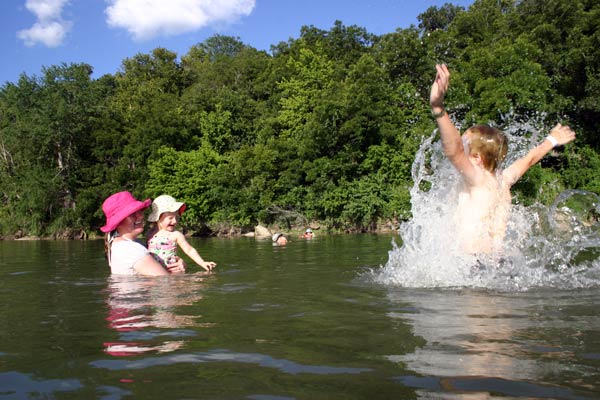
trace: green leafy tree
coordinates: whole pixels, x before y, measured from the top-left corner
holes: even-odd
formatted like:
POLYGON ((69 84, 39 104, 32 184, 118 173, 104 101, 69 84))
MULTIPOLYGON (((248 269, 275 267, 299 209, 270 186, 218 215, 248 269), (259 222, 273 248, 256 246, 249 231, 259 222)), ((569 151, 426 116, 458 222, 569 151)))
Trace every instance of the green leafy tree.
POLYGON ((468 102, 470 110, 467 115, 467 120, 474 121, 478 119, 482 121, 491 120, 500 121, 504 115, 512 113, 525 118, 529 118, 540 110, 548 109, 553 93, 550 79, 543 70, 542 66, 535 61, 539 56, 539 49, 522 38, 513 41, 506 39, 498 41, 486 47, 476 47, 468 50, 469 58, 468 62, 461 62, 459 76, 460 81, 468 86, 467 90, 470 98, 460 98, 459 102, 463 103, 468 102))
POLYGON ((550 202, 562 187, 598 191, 597 175, 599 139, 596 130, 600 107, 600 35, 600 3, 587 0, 476 0, 467 10, 450 4, 429 8, 419 16, 419 25, 376 36, 357 26, 346 26, 339 20, 328 31, 304 25, 297 38, 272 46, 270 54, 254 49, 233 37, 216 35, 190 48, 178 63, 176 53, 161 48, 123 60, 122 71, 91 80, 91 67, 84 64, 54 66, 43 70, 42 78, 22 76, 18 82, 0 87, 0 230, 4 233, 45 233, 73 229, 96 229, 104 220, 99 205, 108 194, 127 189, 139 196, 167 193, 186 201, 191 208, 184 215, 184 225, 197 232, 230 230, 232 226, 250 228, 257 223, 304 224, 315 220, 334 230, 369 231, 382 222, 410 218, 411 165, 422 137, 429 136, 435 127, 429 111, 428 94, 437 61, 450 65, 453 85, 446 101, 453 116, 462 127, 481 122, 502 126, 514 120, 530 120, 547 126, 559 121, 576 126, 577 143, 544 159, 515 188, 516 199, 521 203, 550 202))
POLYGON ((81 172, 90 163, 86 158, 90 153, 91 134, 95 125, 95 107, 97 100, 90 77, 92 70, 90 66, 85 64, 63 65, 44 68, 43 78, 21 76, 17 84, 9 84, 3 87, 1 99, 2 108, 1 135, 1 147, 3 155, 2 181, 5 191, 4 206, 12 221, 8 230, 19 230, 27 234, 43 234, 67 227, 82 228, 82 222, 77 217, 77 195, 86 181, 81 172))
POLYGON ((450 3, 446 3, 441 7, 431 6, 423 13, 418 16, 419 23, 418 27, 425 32, 430 33, 439 30, 447 30, 454 19, 458 14, 464 11, 463 7, 454 5, 450 3))
POLYGON ((192 47, 188 53, 182 57, 182 64, 186 74, 188 86, 182 95, 181 104, 187 117, 186 125, 190 127, 194 145, 206 135, 211 135, 215 132, 203 131, 209 127, 205 122, 207 118, 227 119, 227 138, 221 137, 225 141, 218 146, 220 151, 225 152, 238 149, 247 144, 256 143, 256 121, 263 114, 263 105, 273 88, 267 82, 269 58, 265 53, 245 45, 236 38, 218 35, 192 47))
POLYGON ((213 196, 214 190, 212 183, 215 170, 221 162, 219 154, 210 147, 206 145, 191 151, 177 151, 172 148, 164 146, 158 149, 156 157, 148 161, 148 173, 149 177, 145 187, 145 194, 153 198, 166 193, 187 204, 187 208, 182 218, 182 223, 191 229, 200 230, 211 221, 213 215, 220 206, 220 201, 213 196))
POLYGON ((186 147, 189 140, 189 133, 184 123, 185 119, 179 100, 183 86, 183 76, 181 67, 176 61, 176 54, 158 47, 150 54, 139 54, 123 61, 123 71, 115 76, 116 88, 112 100, 112 109, 121 122, 120 130, 122 151, 115 167, 117 171, 112 175, 114 187, 142 187, 147 178, 146 161, 154 156, 158 148, 163 145, 168 145, 178 149, 186 147))

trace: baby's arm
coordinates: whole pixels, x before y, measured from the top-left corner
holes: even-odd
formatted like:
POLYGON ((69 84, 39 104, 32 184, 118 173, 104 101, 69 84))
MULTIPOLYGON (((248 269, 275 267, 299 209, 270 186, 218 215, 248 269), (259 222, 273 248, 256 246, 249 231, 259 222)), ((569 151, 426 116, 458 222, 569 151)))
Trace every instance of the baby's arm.
POLYGON ((430 102, 432 113, 436 120, 441 136, 443 149, 445 154, 457 170, 464 176, 468 183, 473 184, 477 176, 476 171, 465 152, 460 133, 456 128, 450 119, 443 105, 444 98, 449 86, 450 73, 446 65, 442 64, 436 64, 436 76, 430 92, 430 102))
POLYGON ((524 175, 526 171, 538 162, 550 151, 556 146, 566 144, 575 139, 575 132, 568 126, 557 124, 550 132, 548 136, 544 141, 534 148, 524 157, 516 161, 506 169, 504 170, 503 175, 505 181, 511 186, 519 180, 524 175))
POLYGON ((182 233, 177 231, 178 232, 174 232, 179 247, 197 264, 203 268, 207 271, 211 271, 216 265, 216 263, 209 261, 204 261, 195 248, 189 244, 182 233))

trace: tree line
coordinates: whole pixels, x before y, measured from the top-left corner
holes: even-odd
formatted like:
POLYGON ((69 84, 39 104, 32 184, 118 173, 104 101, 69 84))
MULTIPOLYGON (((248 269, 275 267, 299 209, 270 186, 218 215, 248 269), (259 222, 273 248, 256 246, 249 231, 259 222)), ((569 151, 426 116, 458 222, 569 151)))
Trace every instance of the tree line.
POLYGON ((93 67, 86 64, 62 64, 43 68, 40 76, 22 74, 16 82, 6 82, 0 89, 0 235, 71 235, 97 231, 104 221, 100 203, 113 192, 130 189, 138 197, 155 197, 166 192, 189 205, 181 223, 196 234, 214 234, 249 228, 259 223, 290 227, 315 223, 333 231, 371 231, 386 222, 410 218, 411 164, 423 136, 431 134, 435 126, 427 102, 436 62, 446 62, 453 72, 452 87, 446 102, 452 115, 465 127, 474 123, 491 123, 501 128, 516 120, 533 120, 547 128, 559 121, 572 125, 579 135, 575 144, 552 154, 515 187, 516 201, 549 203, 564 187, 600 192, 600 163, 597 125, 600 115, 600 3, 595 0, 476 0, 468 9, 450 4, 429 8, 418 17, 419 25, 380 35, 338 21, 328 30, 304 25, 298 37, 272 46, 270 52, 260 51, 233 37, 217 35, 193 46, 181 57, 164 47, 125 59, 118 72, 92 79, 93 67))

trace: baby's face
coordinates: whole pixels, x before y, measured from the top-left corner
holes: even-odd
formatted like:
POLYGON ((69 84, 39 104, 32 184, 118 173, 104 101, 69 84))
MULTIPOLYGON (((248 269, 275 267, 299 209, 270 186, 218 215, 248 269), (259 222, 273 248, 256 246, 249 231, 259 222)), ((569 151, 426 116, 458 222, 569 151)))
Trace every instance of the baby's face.
POLYGON ((179 214, 176 212, 165 212, 161 214, 159 222, 159 228, 163 230, 166 230, 171 232, 174 231, 177 225, 179 217, 179 214))

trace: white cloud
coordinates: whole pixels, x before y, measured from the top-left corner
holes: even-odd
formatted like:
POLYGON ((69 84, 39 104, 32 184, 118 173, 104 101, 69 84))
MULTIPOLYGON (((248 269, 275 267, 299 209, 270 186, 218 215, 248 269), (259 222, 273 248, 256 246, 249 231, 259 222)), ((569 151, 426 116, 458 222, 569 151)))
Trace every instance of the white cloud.
POLYGON ((108 26, 125 29, 137 40, 148 39, 160 35, 174 35, 197 30, 216 23, 230 23, 250 14, 255 7, 255 0, 172 0, 168 1, 160 0, 107 0, 109 5, 106 10, 108 26))
POLYGON ((70 28, 70 24, 63 22, 50 21, 50 22, 41 22, 36 23, 30 28, 26 30, 22 30, 17 33, 17 37, 25 42, 26 46, 32 46, 38 43, 41 43, 49 47, 56 47, 61 44, 70 28))
POLYGON ((63 8, 70 0, 27 0, 25 6, 30 11, 37 17, 37 21, 30 29, 21 30, 17 32, 17 37, 25 42, 25 45, 30 46, 40 43, 50 47, 58 47, 63 41, 70 29, 72 24, 68 21, 64 21, 61 16, 63 8))
POLYGON ((25 6, 29 10, 36 15, 38 19, 43 20, 53 20, 60 19, 63 7, 68 3, 68 0, 27 0, 25 6))

